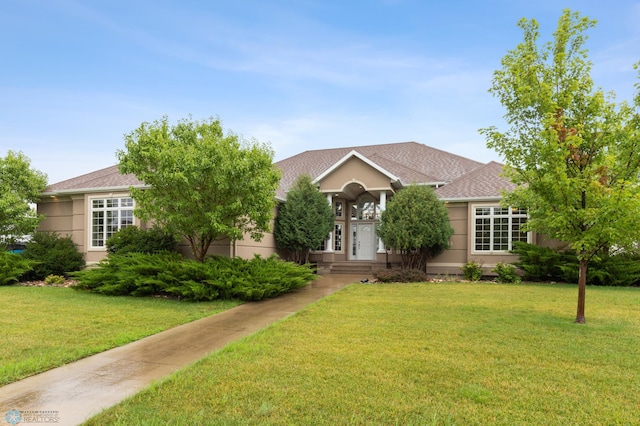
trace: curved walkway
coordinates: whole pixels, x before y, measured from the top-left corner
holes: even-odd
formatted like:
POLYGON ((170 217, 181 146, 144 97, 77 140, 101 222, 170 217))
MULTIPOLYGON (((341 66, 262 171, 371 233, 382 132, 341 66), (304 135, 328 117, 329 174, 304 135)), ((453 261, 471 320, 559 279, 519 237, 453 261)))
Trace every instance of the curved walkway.
POLYGON ((166 376, 198 360, 230 342, 253 333, 352 283, 360 281, 362 275, 325 275, 303 288, 276 298, 258 302, 247 303, 209 317, 176 327, 129 344, 100 353, 5 386, 0 388, 0 425, 9 424, 21 415, 20 425, 37 424, 57 419, 57 425, 76 425, 146 387, 156 380, 166 376))

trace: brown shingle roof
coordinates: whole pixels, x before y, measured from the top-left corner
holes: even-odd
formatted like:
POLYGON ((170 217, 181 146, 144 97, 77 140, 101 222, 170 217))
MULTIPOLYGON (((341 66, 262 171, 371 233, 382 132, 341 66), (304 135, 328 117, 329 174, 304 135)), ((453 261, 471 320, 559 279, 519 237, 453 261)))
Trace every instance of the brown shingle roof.
POLYGON ((282 198, 298 176, 304 173, 308 174, 314 179, 352 151, 356 151, 395 175, 405 184, 416 183, 450 182, 483 165, 482 163, 421 144, 414 142, 397 143, 348 147, 307 151, 275 163, 283 172, 279 190, 277 195, 282 198))
POLYGON ((438 197, 444 200, 467 199, 497 199, 501 198, 501 191, 508 190, 513 190, 516 186, 507 179, 501 176, 503 165, 493 161, 436 190, 438 197))
POLYGON ((131 186, 140 186, 145 185, 132 174, 128 174, 124 175, 119 173, 117 164, 109 167, 86 174, 60 182, 52 184, 45 189, 45 194, 62 192, 71 193, 77 191, 78 193, 89 192, 93 190, 108 189, 127 188, 131 186))

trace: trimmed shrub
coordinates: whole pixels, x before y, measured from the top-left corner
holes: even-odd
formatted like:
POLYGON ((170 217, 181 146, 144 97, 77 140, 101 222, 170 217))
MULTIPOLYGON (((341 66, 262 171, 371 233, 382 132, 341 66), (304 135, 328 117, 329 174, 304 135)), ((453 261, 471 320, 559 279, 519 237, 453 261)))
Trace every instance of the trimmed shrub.
POLYGON ((164 251, 175 251, 178 242, 175 236, 167 233, 159 227, 154 227, 145 231, 135 226, 129 226, 118 231, 106 241, 106 245, 108 253, 113 254, 122 254, 134 252, 151 254, 152 253, 158 253, 164 251))
POLYGON ((16 254, 4 251, 0 251, 0 285, 11 285, 19 282, 21 276, 30 271, 34 264, 34 262, 24 258, 21 254, 16 254))
POLYGON ((56 275, 49 275, 44 279, 44 283, 48 285, 60 285, 64 284, 66 280, 64 276, 56 275))
POLYGON ((521 283, 521 278, 516 272, 516 268, 512 265, 499 262, 493 270, 491 271, 496 273, 497 275, 496 281, 500 283, 521 283))
POLYGON ((375 271, 372 273, 377 281, 385 283, 397 283, 420 282, 424 282, 428 281, 428 276, 424 271, 415 269, 405 269, 396 268, 392 269, 388 269, 375 271))
POLYGON ((461 267, 462 274, 465 279, 471 281, 478 281, 482 278, 483 274, 483 270, 482 265, 473 260, 469 260, 465 265, 461 267))
POLYGON ((73 241, 70 236, 62 237, 54 232, 36 232, 26 246, 22 256, 35 262, 33 268, 22 276, 22 280, 43 280, 50 275, 62 275, 66 277, 69 273, 80 270, 85 266, 84 258, 73 241))
POLYGON ((194 301, 222 299, 259 300, 276 296, 303 286, 317 277, 310 268, 281 260, 273 256, 266 259, 257 256, 250 260, 236 258, 212 257, 203 262, 187 259, 176 253, 163 252, 154 254, 132 253, 110 255, 96 267, 75 273, 77 284, 74 288, 110 295, 150 296, 155 295, 167 296, 194 301))

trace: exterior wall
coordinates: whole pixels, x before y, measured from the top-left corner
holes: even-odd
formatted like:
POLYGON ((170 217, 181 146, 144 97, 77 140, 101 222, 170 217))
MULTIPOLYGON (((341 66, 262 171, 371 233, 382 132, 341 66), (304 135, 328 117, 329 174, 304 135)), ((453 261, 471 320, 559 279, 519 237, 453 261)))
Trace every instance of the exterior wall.
POLYGON ((329 193, 342 191, 343 187, 350 183, 359 183, 369 190, 373 190, 390 189, 390 182, 388 177, 373 168, 358 158, 354 157, 348 160, 320 182, 320 191, 329 193))
POLYGON ((468 203, 446 203, 449 215, 450 223, 454 230, 454 233, 450 241, 450 249, 445 251, 435 258, 427 263, 427 270, 430 275, 458 275, 462 272, 460 268, 469 260, 469 245, 470 233, 468 224, 469 220, 469 210, 468 203))

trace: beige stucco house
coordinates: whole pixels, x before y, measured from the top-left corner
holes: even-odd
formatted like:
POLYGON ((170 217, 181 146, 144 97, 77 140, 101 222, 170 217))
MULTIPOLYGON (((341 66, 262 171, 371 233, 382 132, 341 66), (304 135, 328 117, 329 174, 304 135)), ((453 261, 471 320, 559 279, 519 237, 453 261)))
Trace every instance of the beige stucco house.
MULTIPOLYGON (((301 173, 310 174, 333 209, 335 217, 334 231, 319 249, 312 254, 312 261, 317 262, 320 273, 367 272, 399 263, 399 254, 385 248, 375 231, 380 214, 396 193, 411 183, 433 186, 438 196, 446 203, 455 233, 451 241, 451 248, 429 262, 428 273, 434 275, 459 274, 461 266, 471 259, 483 264, 487 273, 498 262, 514 261, 514 256, 508 253, 514 240, 536 243, 536 236, 520 230, 527 219, 525 211, 500 207, 501 191, 513 188, 512 184, 500 176, 502 166, 494 161, 486 164, 413 142, 398 143, 307 151, 275 163, 283 172, 276 198, 286 203, 286 192, 301 173)), ((39 229, 71 235, 88 263, 97 262, 106 255, 105 240, 121 228, 132 225, 148 227, 133 216, 134 201, 129 195, 129 187, 145 187, 132 175, 121 175, 116 165, 52 185, 46 189, 38 206, 39 213, 46 216, 39 229)), ((210 249, 210 253, 250 258, 256 253, 266 256, 276 252, 273 235, 269 234, 259 244, 247 238, 236 242, 220 241, 210 249)))

